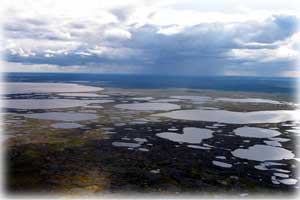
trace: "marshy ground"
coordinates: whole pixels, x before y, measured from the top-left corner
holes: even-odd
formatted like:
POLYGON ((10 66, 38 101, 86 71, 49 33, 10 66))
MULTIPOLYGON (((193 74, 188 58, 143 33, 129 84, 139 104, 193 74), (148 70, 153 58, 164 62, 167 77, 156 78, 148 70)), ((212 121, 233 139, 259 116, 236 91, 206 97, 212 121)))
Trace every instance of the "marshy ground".
POLYGON ((229 194, 237 196, 244 196, 262 193, 292 195, 298 190, 298 170, 297 139, 299 135, 299 123, 294 120, 282 120, 274 122, 271 118, 269 123, 230 123, 208 120, 188 120, 156 116, 174 110, 199 110, 214 111, 223 110, 241 113, 263 111, 279 111, 284 110, 293 111, 297 108, 290 97, 280 94, 271 94, 178 89, 170 90, 143 90, 107 88, 96 93, 101 96, 68 96, 53 92, 44 94, 6 94, 7 104, 4 113, 6 161, 6 189, 9 194, 42 194, 90 194, 94 195, 127 193, 186 194, 208 195, 217 194, 229 194), (44 109, 31 109, 15 107, 8 102, 13 100, 30 100, 34 104, 35 99, 78 100, 89 102, 79 106, 44 109), (236 128, 255 127, 263 132, 257 137, 236 135, 236 128), (217 101, 218 98, 245 99, 256 99, 255 102, 245 102, 217 101), (259 158, 252 155, 259 146, 265 150, 259 158), (264 136, 264 130, 272 130, 277 132, 277 136, 264 136), (203 139, 203 131, 209 131, 208 136, 203 139), (161 133, 167 133, 170 137, 159 137, 161 133), (187 133, 188 128, 193 128, 194 133, 187 133), (246 152, 246 157, 234 152, 246 152), (121 109, 119 104, 124 104, 121 109), (95 100, 92 104, 89 100, 95 100), (65 117, 63 113, 69 113, 65 117))

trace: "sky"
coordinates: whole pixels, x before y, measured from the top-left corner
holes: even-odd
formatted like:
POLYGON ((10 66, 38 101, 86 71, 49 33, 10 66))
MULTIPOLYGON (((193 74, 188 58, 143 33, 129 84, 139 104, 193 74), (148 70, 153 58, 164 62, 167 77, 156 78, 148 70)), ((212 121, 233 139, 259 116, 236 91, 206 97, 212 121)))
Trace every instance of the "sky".
POLYGON ((51 0, 3 0, 1 14, 1 44, 0 51, 2 56, 1 71, 10 72, 73 72, 135 74, 191 75, 202 76, 213 76, 217 75, 242 76, 300 77, 299 67, 300 45, 299 23, 300 15, 300 1, 296 0, 211 0, 207 1, 197 0, 108 0, 51 0))

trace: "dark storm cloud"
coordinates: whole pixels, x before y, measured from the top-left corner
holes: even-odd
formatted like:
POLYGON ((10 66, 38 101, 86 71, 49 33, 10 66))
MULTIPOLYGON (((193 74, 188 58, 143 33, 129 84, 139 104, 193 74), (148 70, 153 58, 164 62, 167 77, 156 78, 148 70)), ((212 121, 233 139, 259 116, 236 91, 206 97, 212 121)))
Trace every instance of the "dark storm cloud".
POLYGON ((256 22, 256 23, 243 24, 241 33, 245 34, 244 39, 252 42, 265 43, 272 43, 276 41, 285 39, 289 37, 296 32, 298 27, 299 19, 296 18, 296 16, 288 16, 278 15, 274 17, 266 20, 265 22, 261 23, 256 22), (252 29, 255 28, 257 29, 252 29))

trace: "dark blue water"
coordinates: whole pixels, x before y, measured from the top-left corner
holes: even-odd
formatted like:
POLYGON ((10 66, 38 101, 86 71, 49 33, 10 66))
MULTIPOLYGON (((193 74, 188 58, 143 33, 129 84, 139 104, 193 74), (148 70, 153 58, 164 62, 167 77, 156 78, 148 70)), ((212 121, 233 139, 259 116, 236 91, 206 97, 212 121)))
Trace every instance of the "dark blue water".
POLYGON ((208 89, 230 91, 264 92, 267 93, 287 93, 292 95, 296 94, 296 84, 297 80, 294 78, 280 78, 258 77, 227 77, 217 76, 213 77, 171 76, 147 75, 112 75, 105 74, 63 73, 6 73, 4 76, 6 81, 17 82, 75 82, 82 81, 82 84, 97 86, 108 87, 131 88, 147 89, 168 88, 180 88, 203 89, 208 89))

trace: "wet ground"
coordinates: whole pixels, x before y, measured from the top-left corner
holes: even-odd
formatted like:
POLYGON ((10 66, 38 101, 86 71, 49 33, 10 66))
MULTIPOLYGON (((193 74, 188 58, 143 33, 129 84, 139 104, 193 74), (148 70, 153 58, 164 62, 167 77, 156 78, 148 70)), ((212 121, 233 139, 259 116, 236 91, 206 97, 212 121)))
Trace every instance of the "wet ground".
POLYGON ((96 91, 92 88, 88 88, 86 97, 82 86, 78 92, 74 88, 74 96, 64 93, 68 91, 29 91, 25 94, 6 94, 4 113, 6 160, 6 182, 7 190, 11 195, 23 192, 38 194, 43 193, 58 194, 109 194, 151 192, 162 194, 197 194, 201 195, 230 194, 241 197, 261 193, 292 195, 298 190, 298 176, 297 171, 299 167, 296 141, 299 136, 299 120, 293 98, 282 94, 271 94, 178 89, 166 90, 143 90, 108 88, 96 91), (172 111, 199 110, 206 116, 194 115, 192 120, 163 116, 172 111), (260 111, 260 118, 256 118, 254 124, 252 117, 247 124, 232 117, 252 113, 254 117, 260 111), (233 113, 229 121, 226 115, 216 116, 216 122, 209 111, 229 111, 233 113), (40 100, 52 101, 44 110, 40 100), (275 111, 271 114, 265 115, 265 111, 275 111), (55 101, 62 102, 55 108, 55 101))

